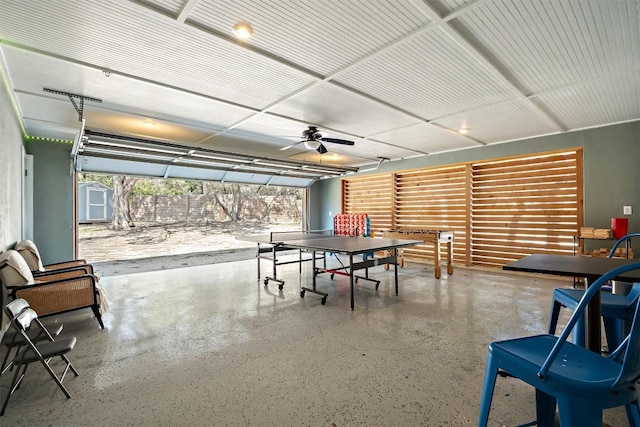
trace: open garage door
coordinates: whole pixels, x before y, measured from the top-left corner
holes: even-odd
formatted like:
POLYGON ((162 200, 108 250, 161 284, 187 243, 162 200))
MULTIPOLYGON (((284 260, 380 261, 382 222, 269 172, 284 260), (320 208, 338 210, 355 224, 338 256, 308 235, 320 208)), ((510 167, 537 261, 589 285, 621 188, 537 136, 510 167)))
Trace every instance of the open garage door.
POLYGON ((187 179, 222 182, 280 186, 301 188, 309 187, 315 180, 340 176, 358 171, 358 168, 263 157, 201 148, 169 142, 152 140, 85 130, 75 143, 72 153, 74 160, 76 171, 150 177, 187 179))

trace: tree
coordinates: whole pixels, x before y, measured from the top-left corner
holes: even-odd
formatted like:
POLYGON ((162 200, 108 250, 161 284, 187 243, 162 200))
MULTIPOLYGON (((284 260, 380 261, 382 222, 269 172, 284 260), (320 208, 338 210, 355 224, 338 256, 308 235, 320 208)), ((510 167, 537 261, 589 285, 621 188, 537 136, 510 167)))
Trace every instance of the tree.
POLYGON ((125 230, 135 226, 132 219, 130 211, 130 195, 133 187, 140 178, 118 175, 113 177, 113 186, 114 190, 113 197, 113 204, 112 227, 116 230, 125 230))
POLYGON ((243 195, 239 184, 223 184, 221 189, 225 200, 231 199, 229 203, 225 205, 217 192, 213 194, 217 204, 219 205, 227 217, 228 217, 233 221, 237 221, 241 220, 241 214, 243 203, 243 195))
POLYGON ((78 174, 78 182, 97 182, 102 184, 110 188, 111 188, 113 181, 111 175, 96 174, 92 174, 84 172, 78 174))

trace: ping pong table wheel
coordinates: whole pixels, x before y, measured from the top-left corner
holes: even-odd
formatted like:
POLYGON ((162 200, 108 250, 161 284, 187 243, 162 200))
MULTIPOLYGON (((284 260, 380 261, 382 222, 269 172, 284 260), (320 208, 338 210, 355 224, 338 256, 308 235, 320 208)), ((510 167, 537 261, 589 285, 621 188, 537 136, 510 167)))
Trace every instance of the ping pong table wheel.
POLYGON ((284 284, 279 284, 278 287, 279 290, 283 290, 284 284))
POLYGON ((327 298, 326 296, 321 299, 321 304, 324 305, 325 305, 327 298))
POLYGON ((379 286, 380 282, 377 282, 375 288, 376 292, 379 288, 379 286))
POLYGON ((332 281, 334 278, 335 274, 333 273, 331 273, 330 278, 332 281))
POLYGON ((300 293, 300 297, 303 298, 304 298, 305 294, 305 292, 303 289, 300 293))
POLYGON ((263 283, 264 283, 265 286, 267 286, 269 282, 269 281, 268 279, 264 279, 263 283))

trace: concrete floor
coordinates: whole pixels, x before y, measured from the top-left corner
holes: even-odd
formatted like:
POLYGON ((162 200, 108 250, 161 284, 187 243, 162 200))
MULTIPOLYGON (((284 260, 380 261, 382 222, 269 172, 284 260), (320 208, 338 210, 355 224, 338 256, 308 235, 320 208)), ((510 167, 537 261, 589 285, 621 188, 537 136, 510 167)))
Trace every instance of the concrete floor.
MULTIPOLYGON (((393 270, 372 269, 370 274, 383 280, 378 291, 369 283, 361 281, 356 286, 355 311, 350 311, 348 278, 319 277, 319 287, 330 294, 324 307, 317 296, 309 293, 301 300, 298 286, 310 281, 310 266, 305 264, 301 280, 296 265, 285 265, 278 270, 287 282, 282 292, 274 283, 266 287, 256 280, 255 259, 213 265, 107 277, 100 280, 111 298, 111 308, 104 318, 106 329, 102 331, 88 309, 58 318, 65 324, 64 334, 77 336, 79 342, 69 356, 81 375, 64 380, 72 396, 68 401, 40 365, 31 365, 21 388, 15 393, 0 424, 4 426, 450 426, 476 426, 488 343, 493 340, 545 332, 552 288, 571 285, 567 280, 456 268, 454 275, 435 280, 432 267, 410 263, 400 270, 400 295, 393 295, 393 270)), ((489 425, 512 426, 534 420, 534 390, 518 380, 499 378, 489 425)), ((627 425, 623 409, 605 411, 605 423, 612 426, 627 425)), ((0 377, 0 396, 6 394, 11 375, 0 377)))

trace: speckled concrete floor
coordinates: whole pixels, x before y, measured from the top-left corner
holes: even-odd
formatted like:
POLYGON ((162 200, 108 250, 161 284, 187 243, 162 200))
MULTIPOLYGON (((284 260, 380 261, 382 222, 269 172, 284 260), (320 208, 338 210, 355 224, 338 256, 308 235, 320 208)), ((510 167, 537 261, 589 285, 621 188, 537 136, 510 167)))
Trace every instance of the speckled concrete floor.
MULTIPOLYGON (((410 264, 400 270, 400 296, 393 295, 392 272, 376 267, 371 273, 382 280, 379 291, 362 281, 357 285, 355 311, 349 310, 349 285, 345 277, 319 279, 319 287, 330 294, 324 307, 316 295, 299 296, 300 283, 310 281, 310 266, 306 265, 300 280, 295 264, 279 268, 287 284, 282 292, 273 283, 266 287, 256 280, 255 259, 228 263, 102 278, 102 283, 110 295, 111 308, 104 318, 106 329, 101 331, 88 310, 59 317, 65 325, 64 333, 78 336, 77 346, 69 356, 81 375, 64 380, 72 396, 68 401, 40 366, 32 365, 21 388, 15 393, 4 417, 0 418, 1 426, 455 426, 476 426, 488 342, 492 340, 544 332, 553 287, 569 285, 569 281, 458 268, 453 275, 434 280, 432 266, 410 264)), ((489 425, 510 426, 534 420, 534 391, 517 380, 499 378, 489 425)), ((610 426, 626 425, 623 409, 606 410, 605 421, 610 426)), ((0 394, 6 395, 10 375, 0 377, 0 394)))

